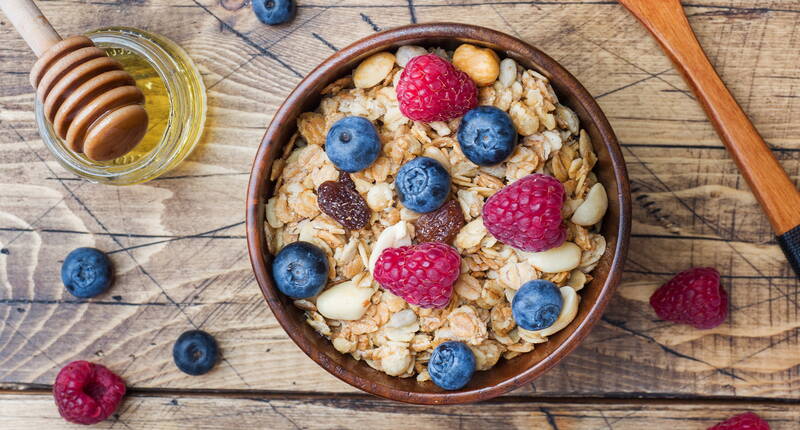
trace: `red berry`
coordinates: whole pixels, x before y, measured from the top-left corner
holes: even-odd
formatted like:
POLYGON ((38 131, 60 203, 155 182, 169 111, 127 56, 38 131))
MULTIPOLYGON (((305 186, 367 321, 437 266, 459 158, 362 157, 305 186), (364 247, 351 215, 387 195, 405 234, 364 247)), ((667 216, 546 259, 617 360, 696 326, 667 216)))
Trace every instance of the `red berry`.
POLYGON ((374 276, 375 280, 392 293, 401 297, 411 304, 426 308, 440 308, 446 306, 449 302, 452 294, 453 286, 460 273, 460 256, 455 249, 441 242, 427 242, 414 246, 405 246, 397 248, 387 248, 380 255, 375 265, 374 276))
POLYGON ((449 62, 432 53, 412 58, 407 64, 397 84, 396 89, 400 110, 407 117, 413 120, 422 122, 445 121, 461 116, 471 109, 477 106, 477 87, 467 74, 458 70, 449 62))
POLYGON ((756 414, 752 412, 748 412, 743 414, 737 415, 725 421, 708 428, 708 430, 770 430, 770 427, 768 423, 756 414))
POLYGON ((564 186, 556 179, 546 174, 533 174, 518 180, 502 189, 489 198, 483 208, 483 222, 489 232, 498 240, 517 249, 530 252, 541 252, 561 245, 566 240, 566 227, 563 223, 561 211, 565 196, 564 186))
POLYGON ((62 417, 68 421, 79 424, 94 424, 104 420, 116 411, 126 391, 125 385, 123 380, 104 366, 84 361, 73 361, 60 370, 53 387, 53 392, 56 404, 62 417))
POLYGON ((720 325, 728 315, 728 299, 727 294, 720 284, 720 276, 715 268, 693 268, 680 273, 656 290, 650 299, 650 303, 659 317, 665 320, 683 324, 688 324, 700 329, 709 329, 720 325))

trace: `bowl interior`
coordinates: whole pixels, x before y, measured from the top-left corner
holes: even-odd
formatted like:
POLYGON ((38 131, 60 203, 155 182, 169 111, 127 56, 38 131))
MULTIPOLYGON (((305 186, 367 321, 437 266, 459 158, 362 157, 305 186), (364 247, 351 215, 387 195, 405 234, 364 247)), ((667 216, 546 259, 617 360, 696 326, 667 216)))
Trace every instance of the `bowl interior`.
POLYGON ((344 49, 325 61, 302 82, 278 111, 265 135, 254 164, 248 194, 247 235, 251 258, 257 279, 268 303, 279 322, 303 351, 332 374, 367 392, 400 401, 428 404, 455 403, 483 400, 511 390, 529 382, 551 367, 576 346, 599 318, 620 277, 630 229, 630 199, 628 180, 623 158, 612 130, 603 114, 589 93, 565 70, 552 59, 524 42, 502 33, 479 27, 456 24, 426 24, 399 28, 371 36, 344 49), (267 250, 263 231, 265 202, 272 194, 272 183, 268 183, 271 161, 296 130, 296 118, 300 113, 315 109, 320 101, 320 91, 331 82, 350 73, 360 60, 376 52, 395 49, 406 44, 442 47, 452 49, 465 42, 492 48, 505 57, 511 57, 524 67, 534 69, 548 77, 561 102, 575 111, 590 137, 599 160, 594 170, 609 195, 609 206, 603 222, 602 233, 607 241, 606 251, 593 273, 594 280, 580 292, 581 300, 578 314, 572 323, 530 352, 510 360, 502 360, 490 370, 478 372, 464 389, 457 391, 444 391, 430 382, 419 383, 413 378, 403 379, 389 376, 336 351, 330 342, 306 324, 303 311, 295 308, 290 299, 278 293, 272 283, 270 272, 271 257, 267 250))

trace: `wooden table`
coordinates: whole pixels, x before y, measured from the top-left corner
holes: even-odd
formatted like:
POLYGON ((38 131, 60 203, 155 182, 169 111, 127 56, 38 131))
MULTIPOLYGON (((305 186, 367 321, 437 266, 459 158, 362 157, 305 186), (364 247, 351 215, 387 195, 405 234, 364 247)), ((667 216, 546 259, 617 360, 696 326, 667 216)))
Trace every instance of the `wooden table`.
MULTIPOLYGON (((162 33, 186 47, 202 71, 209 95, 209 116, 202 144, 179 168, 148 184, 121 188, 91 184, 65 172, 43 145, 33 120, 33 94, 26 77, 34 57, 6 21, 0 23, 0 385, 0 429, 63 427, 48 390, 59 368, 71 360, 86 359, 102 363, 125 377, 131 392, 115 417, 98 428, 363 428, 463 426, 468 428, 637 429, 703 429, 733 414, 752 409, 770 420, 774 429, 800 428, 800 284, 790 271, 757 204, 686 86, 642 28, 613 1, 355 0, 300 0, 299 14, 291 25, 268 28, 255 18, 246 0, 139 0, 115 1, 41 0, 40 7, 64 35, 118 23, 162 33), (605 316, 582 346, 547 375, 509 396, 475 406, 413 407, 370 398, 322 371, 287 338, 264 303, 251 271, 244 239, 244 196, 251 160, 273 112, 302 76, 335 50, 376 31, 411 22, 460 21, 491 27, 523 38, 549 53, 574 73, 598 99, 619 136, 630 171, 634 201, 633 238, 624 280, 605 316), (657 320, 646 300, 673 273, 694 266, 718 267, 731 297, 731 317, 717 329, 700 331, 657 320), (110 252, 119 276, 111 292, 87 302, 68 295, 59 281, 59 265, 70 249, 91 245, 110 252), (176 370, 170 353, 176 336, 195 325, 215 335, 225 358, 211 374, 192 378, 176 370)), ((720 73, 794 180, 800 171, 800 0, 702 0, 686 5, 690 20, 720 73)))

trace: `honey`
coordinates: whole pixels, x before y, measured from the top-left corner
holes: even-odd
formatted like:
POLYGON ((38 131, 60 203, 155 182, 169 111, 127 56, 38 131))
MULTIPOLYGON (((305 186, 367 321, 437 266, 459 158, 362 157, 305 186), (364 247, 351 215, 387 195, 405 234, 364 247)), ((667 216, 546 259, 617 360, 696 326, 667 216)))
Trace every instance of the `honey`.
POLYGON ((170 105, 169 95, 165 83, 149 61, 129 49, 121 47, 105 47, 105 50, 110 57, 120 62, 124 68, 135 79, 137 87, 145 94, 145 109, 149 118, 149 125, 148 132, 140 143, 129 153, 109 162, 115 165, 125 165, 134 163, 150 153, 160 142, 163 137, 169 115, 170 105))
POLYGON ((43 141, 64 167, 76 174, 94 182, 118 185, 128 185, 149 181, 172 169, 188 156, 200 140, 204 126, 206 114, 206 98, 205 87, 196 67, 185 51, 176 44, 162 36, 136 29, 123 27, 113 27, 96 30, 85 34, 99 47, 105 49, 109 56, 120 62, 126 71, 132 75, 145 97, 145 109, 149 118, 149 128, 143 140, 130 152, 111 161, 99 162, 70 151, 56 134, 44 115, 42 104, 36 100, 36 118, 43 141))

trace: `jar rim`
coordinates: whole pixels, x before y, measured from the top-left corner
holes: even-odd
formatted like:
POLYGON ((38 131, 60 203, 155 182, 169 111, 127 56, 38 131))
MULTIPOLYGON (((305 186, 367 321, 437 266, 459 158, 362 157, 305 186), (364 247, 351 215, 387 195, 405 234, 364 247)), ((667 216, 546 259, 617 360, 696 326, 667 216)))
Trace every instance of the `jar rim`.
POLYGON ((119 185, 129 185, 149 181, 169 171, 186 158, 200 140, 205 125, 207 106, 205 85, 195 64, 186 52, 174 42, 161 35, 129 27, 103 27, 84 34, 102 48, 120 48, 129 50, 146 61, 155 71, 165 86, 169 102, 169 113, 159 143, 148 153, 128 164, 116 165, 109 162, 96 162, 71 151, 55 132, 44 114, 43 105, 39 99, 35 101, 36 122, 43 141, 62 166, 68 170, 92 182, 119 185))

